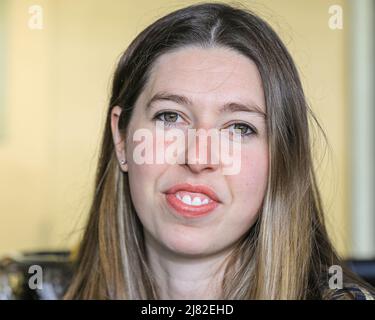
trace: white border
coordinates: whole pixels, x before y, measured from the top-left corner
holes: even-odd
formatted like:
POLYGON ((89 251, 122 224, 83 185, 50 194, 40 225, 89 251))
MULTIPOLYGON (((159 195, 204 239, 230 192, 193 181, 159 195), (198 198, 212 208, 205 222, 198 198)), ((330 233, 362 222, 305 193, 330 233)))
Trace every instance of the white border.
POLYGON ((351 19, 350 49, 351 59, 350 88, 352 88, 351 106, 352 126, 352 143, 351 147, 352 161, 352 244, 352 256, 356 258, 375 258, 375 253, 375 177, 374 173, 375 157, 375 101, 374 97, 375 85, 374 77, 375 67, 374 59, 375 31, 374 17, 375 5, 374 0, 349 0, 351 19))

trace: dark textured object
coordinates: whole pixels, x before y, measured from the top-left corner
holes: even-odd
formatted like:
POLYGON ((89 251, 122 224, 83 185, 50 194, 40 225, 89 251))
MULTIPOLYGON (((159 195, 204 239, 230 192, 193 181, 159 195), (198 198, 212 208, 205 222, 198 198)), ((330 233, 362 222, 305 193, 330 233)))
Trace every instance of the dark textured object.
POLYGON ((375 287, 375 259, 367 259, 365 260, 353 259, 351 260, 347 260, 346 262, 349 268, 374 287, 375 287))
POLYGON ((15 255, 3 257, 0 261, 0 300, 53 300, 62 299, 72 276, 73 268, 70 251, 60 251, 58 252, 37 252, 23 253, 15 255), (29 284, 30 281, 33 282, 31 277, 36 274, 35 270, 29 268, 32 266, 39 266, 42 273, 42 289, 35 288, 34 290, 29 284))

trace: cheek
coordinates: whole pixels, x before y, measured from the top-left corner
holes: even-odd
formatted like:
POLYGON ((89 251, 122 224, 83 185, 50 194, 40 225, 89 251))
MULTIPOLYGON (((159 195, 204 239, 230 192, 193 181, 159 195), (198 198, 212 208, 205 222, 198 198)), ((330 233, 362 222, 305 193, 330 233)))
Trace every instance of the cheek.
POLYGON ((263 146, 259 148, 252 148, 249 150, 244 150, 243 155, 241 161, 241 174, 237 178, 240 184, 245 186, 246 189, 251 188, 251 190, 258 189, 263 192, 264 187, 267 182, 268 176, 268 151, 266 147, 267 146, 263 146))
POLYGON ((128 172, 130 191, 132 200, 137 212, 147 212, 144 207, 148 201, 148 195, 150 195, 153 187, 152 180, 152 176, 155 172, 150 165, 139 165, 132 163, 130 163, 128 172))
POLYGON ((152 209, 155 208, 155 199, 154 198, 157 182, 160 176, 168 169, 169 165, 165 163, 158 164, 158 158, 162 159, 162 156, 165 152, 164 147, 160 140, 157 141, 155 132, 152 130, 152 137, 150 143, 141 145, 145 152, 149 152, 148 157, 145 156, 140 165, 139 158, 134 158, 133 155, 135 154, 139 154, 139 148, 136 153, 133 152, 141 142, 135 142, 133 141, 127 150, 127 154, 131 156, 128 162, 128 171, 130 191, 133 203, 138 215, 142 221, 149 221, 150 216, 153 211, 152 209), (145 160, 148 163, 144 163, 145 160))
POLYGON ((250 148, 243 150, 241 160, 241 169, 239 174, 231 176, 228 176, 228 183, 230 184, 232 191, 234 203, 233 204, 237 212, 243 212, 246 217, 254 217, 260 208, 266 191, 268 176, 268 152, 266 144, 259 147, 250 148))

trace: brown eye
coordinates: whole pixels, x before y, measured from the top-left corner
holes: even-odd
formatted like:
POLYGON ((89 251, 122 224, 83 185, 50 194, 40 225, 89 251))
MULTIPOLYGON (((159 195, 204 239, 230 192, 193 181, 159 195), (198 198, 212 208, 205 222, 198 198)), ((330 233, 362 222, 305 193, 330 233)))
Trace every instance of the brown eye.
POLYGON ((156 120, 160 121, 167 127, 173 127, 181 125, 183 125, 185 122, 183 118, 179 113, 171 111, 163 111, 165 112, 161 112, 155 115, 153 118, 154 122, 156 120))
POLYGON ((164 115, 164 120, 168 122, 176 122, 178 117, 178 114, 173 112, 166 112, 162 115, 164 115))
POLYGON ((255 132, 254 131, 249 125, 242 123, 237 123, 233 125, 233 128, 237 133, 243 135, 241 136, 246 136, 251 134, 255 132))
POLYGON ((177 113, 173 112, 162 112, 155 116, 155 118, 161 121, 173 123, 177 122, 179 115, 177 113))

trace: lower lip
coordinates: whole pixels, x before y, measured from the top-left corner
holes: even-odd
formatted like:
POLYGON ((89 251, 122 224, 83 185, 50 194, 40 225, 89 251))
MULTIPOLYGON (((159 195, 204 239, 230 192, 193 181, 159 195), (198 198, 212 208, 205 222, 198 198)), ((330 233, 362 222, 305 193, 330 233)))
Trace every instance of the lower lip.
POLYGON ((218 206, 218 202, 214 201, 210 202, 210 203, 198 206, 193 206, 185 204, 178 199, 176 198, 175 194, 166 194, 166 198, 167 202, 179 215, 190 218, 199 217, 205 216, 209 214, 218 206))

